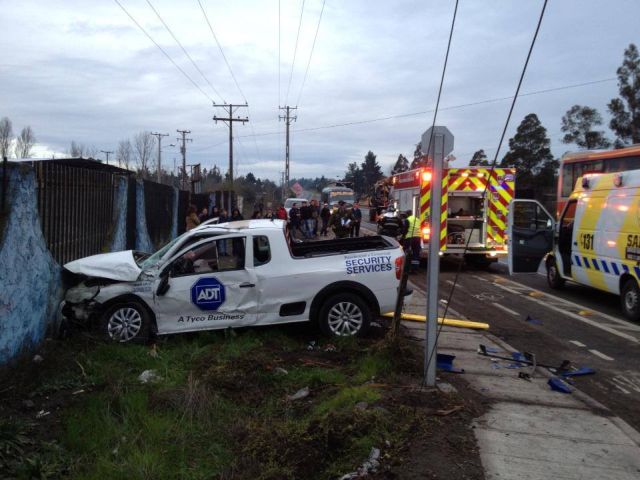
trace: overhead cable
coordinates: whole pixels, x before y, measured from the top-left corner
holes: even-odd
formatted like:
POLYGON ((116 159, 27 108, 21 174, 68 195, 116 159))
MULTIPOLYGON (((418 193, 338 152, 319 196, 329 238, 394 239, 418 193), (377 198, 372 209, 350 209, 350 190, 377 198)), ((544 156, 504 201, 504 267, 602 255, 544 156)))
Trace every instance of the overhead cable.
POLYGON ((247 104, 247 100, 238 82, 228 61, 220 43, 218 40, 211 23, 202 4, 200 0, 197 0, 207 24, 216 43, 235 84, 243 99, 247 104))
POLYGON ((190 61, 196 70, 199 72, 203 79, 211 88, 220 99, 224 102, 226 102, 222 96, 205 75, 181 43, 177 38, 156 9, 151 3, 150 0, 146 0, 148 5, 154 12, 160 21, 178 45, 182 50, 185 55, 190 61))
POLYGON ((307 64, 303 80, 296 103, 296 106, 300 106, 300 102, 305 84, 307 79, 308 74, 315 47, 321 21, 326 1, 327 0, 323 0, 322 7, 320 12, 318 21, 310 54, 307 64))
POLYGON ((305 0, 302 0, 302 5, 299 22, 296 39, 294 50, 293 59, 292 61, 290 74, 288 83, 287 92, 285 98, 285 105, 288 105, 288 98, 291 85, 292 79, 295 63, 300 32, 303 15, 305 4, 305 0))
POLYGON ((212 102, 214 102, 214 100, 185 72, 171 57, 146 31, 136 20, 125 8, 118 0, 114 0, 114 1, 136 25, 149 39, 182 74, 207 98, 212 102))

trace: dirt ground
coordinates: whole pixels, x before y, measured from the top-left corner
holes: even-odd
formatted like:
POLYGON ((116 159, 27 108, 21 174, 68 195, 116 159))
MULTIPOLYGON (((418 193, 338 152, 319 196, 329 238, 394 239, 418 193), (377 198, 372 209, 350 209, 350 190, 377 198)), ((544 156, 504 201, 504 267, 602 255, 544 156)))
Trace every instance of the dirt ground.
MULTIPOLYGON (((82 407, 87 399, 113 387, 95 380, 83 363, 102 342, 91 335, 76 332, 71 339, 46 341, 38 353, 42 361, 31 354, 11 367, 0 370, 0 419, 12 419, 12 424, 0 424, 0 462, 28 462, 15 471, 23 472, 18 478, 63 478, 74 477, 69 469, 77 460, 60 439, 64 436, 69 412, 82 407)), ((406 374, 394 375, 392 381, 382 378, 380 384, 364 383, 381 391, 381 399, 364 408, 395 415, 401 410, 407 417, 401 439, 381 446, 380 468, 365 478, 382 479, 484 479, 471 421, 485 411, 487 402, 467 387, 462 374, 440 373, 439 380, 454 385, 456 392, 448 393, 421 387, 419 369, 407 363, 406 374)), ((326 368, 328 372, 342 368, 352 373, 353 356, 365 353, 381 339, 371 337, 354 350, 337 348, 336 352, 320 348, 286 349, 273 348, 267 340, 257 357, 254 349, 252 361, 236 360, 237 371, 211 377, 218 372, 206 356, 192 365, 193 372, 209 375, 212 387, 219 391, 232 391, 232 400, 240 402, 247 400, 250 406, 265 390, 248 381, 252 370, 259 372, 257 380, 264 379, 261 372, 279 367, 290 370, 300 367, 326 368), (240 393, 233 385, 240 380, 244 387, 240 393)), ((284 333, 304 347, 317 334, 299 326, 284 329, 284 333)), ((298 409, 315 408, 323 395, 335 386, 319 385, 298 409)), ((243 478, 228 471, 212 478, 243 478)), ((353 412, 354 426, 363 418, 356 408, 353 412)), ((341 426, 337 438, 353 433, 341 426)), ((253 434, 250 428, 242 433, 243 443, 253 434)), ((303 452, 292 450, 290 454, 304 459, 303 452)), ((298 472, 310 472, 315 469, 310 465, 298 472)), ((172 340, 159 346, 166 351, 172 340)), ((247 467, 241 464, 233 468, 240 469, 247 467)), ((421 362, 416 351, 417 366, 421 362)), ((259 478, 279 478, 264 476, 259 478)))

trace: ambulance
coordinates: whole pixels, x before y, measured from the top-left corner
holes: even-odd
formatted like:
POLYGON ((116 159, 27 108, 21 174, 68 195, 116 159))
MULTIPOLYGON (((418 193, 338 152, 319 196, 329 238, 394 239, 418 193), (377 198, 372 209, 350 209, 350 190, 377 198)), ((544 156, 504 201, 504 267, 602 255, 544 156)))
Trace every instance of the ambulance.
POLYGON ((561 288, 567 280, 615 294, 620 296, 623 313, 631 320, 640 320, 640 290, 638 286, 640 277, 640 169, 618 173, 600 174, 588 174, 578 179, 575 187, 556 224, 552 216, 535 200, 516 200, 512 202, 508 220, 510 245, 509 264, 510 273, 537 271, 543 259, 549 285, 553 288, 561 288))
MULTIPOLYGON (((440 250, 440 255, 464 255, 465 261, 478 266, 487 266, 496 261, 499 257, 507 255, 507 245, 506 230, 508 208, 515 194, 515 169, 508 168, 465 167, 463 168, 444 168, 442 181, 440 250)), ((430 233, 431 180, 432 176, 431 168, 423 167, 391 176, 391 202, 397 211, 403 212, 410 209, 421 221, 423 247, 421 255, 427 258, 430 233)))

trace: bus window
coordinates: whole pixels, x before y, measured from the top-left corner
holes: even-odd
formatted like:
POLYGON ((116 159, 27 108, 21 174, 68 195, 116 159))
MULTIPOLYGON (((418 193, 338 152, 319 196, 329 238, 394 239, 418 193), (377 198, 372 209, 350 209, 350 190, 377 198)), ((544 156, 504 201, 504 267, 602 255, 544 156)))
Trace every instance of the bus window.
POLYGON ((620 171, 633 170, 640 169, 640 156, 631 156, 629 157, 625 157, 621 159, 622 161, 623 166, 624 167, 617 171, 620 171))
POLYGON ((574 187, 573 174, 574 164, 570 163, 562 165, 562 187, 561 196, 566 197, 570 196, 571 192, 572 192, 574 187))

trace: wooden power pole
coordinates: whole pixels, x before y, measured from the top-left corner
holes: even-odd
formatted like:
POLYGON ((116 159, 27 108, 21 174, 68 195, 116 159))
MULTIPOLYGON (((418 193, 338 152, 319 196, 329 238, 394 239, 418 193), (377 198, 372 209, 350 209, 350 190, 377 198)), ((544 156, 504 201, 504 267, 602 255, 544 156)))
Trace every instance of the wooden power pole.
POLYGON ((234 179, 233 170, 233 122, 240 122, 243 124, 250 120, 246 117, 243 118, 239 117, 233 118, 233 114, 240 108, 245 107, 243 108, 249 107, 247 103, 239 105, 240 104, 225 104, 219 105, 214 103, 214 107, 223 108, 229 116, 227 117, 222 117, 214 116, 213 119, 216 122, 221 121, 228 125, 229 129, 229 170, 230 190, 233 190, 233 177, 234 179))

